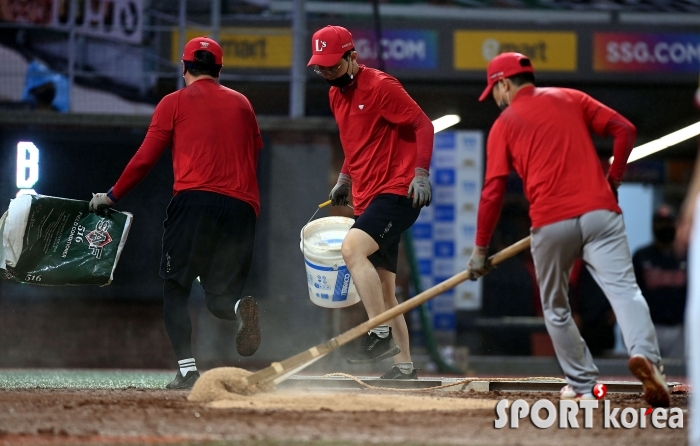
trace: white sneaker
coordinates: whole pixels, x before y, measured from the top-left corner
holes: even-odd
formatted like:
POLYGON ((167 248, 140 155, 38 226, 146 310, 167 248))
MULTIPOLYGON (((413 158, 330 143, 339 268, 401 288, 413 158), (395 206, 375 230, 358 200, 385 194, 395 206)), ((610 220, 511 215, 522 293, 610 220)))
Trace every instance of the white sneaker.
POLYGON ((597 400, 597 399, 592 392, 582 393, 576 393, 569 385, 565 385, 560 391, 560 399, 565 400, 572 400, 576 401, 585 400, 597 400))

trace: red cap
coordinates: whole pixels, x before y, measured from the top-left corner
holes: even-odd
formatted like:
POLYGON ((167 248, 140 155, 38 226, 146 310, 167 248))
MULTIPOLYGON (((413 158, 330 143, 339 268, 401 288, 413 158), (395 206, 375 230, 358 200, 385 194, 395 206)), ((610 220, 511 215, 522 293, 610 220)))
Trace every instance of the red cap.
POLYGON ((312 56, 307 65, 307 66, 318 65, 325 67, 329 67, 335 65, 341 58, 343 54, 354 47, 351 33, 345 27, 329 25, 315 32, 311 40, 312 50, 312 56))
POLYGON ((500 54, 491 60, 487 69, 487 86, 479 98, 479 102, 485 100, 491 92, 494 86, 499 80, 513 76, 520 73, 534 73, 534 70, 528 57, 522 54, 513 52, 507 52, 500 54))
POLYGON ((205 36, 206 37, 198 37, 191 40, 185 45, 182 60, 185 61, 194 61, 194 55, 195 51, 202 50, 210 52, 214 55, 216 65, 223 65, 223 53, 219 44, 215 41, 205 36))

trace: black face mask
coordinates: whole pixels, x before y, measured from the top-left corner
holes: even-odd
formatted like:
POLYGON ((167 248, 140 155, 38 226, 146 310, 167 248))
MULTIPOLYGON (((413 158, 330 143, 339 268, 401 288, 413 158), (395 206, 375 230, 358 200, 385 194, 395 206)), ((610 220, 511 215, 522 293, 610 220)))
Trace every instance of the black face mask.
POLYGON ((346 73, 337 78, 333 79, 325 79, 330 85, 341 88, 346 86, 352 82, 354 78, 353 74, 346 73))
POLYGON ((654 229, 654 233, 655 239, 659 242, 663 244, 669 244, 673 242, 675 238, 676 230, 674 226, 663 226, 658 228, 654 229))
POLYGON ((354 75, 350 73, 352 65, 350 60, 348 64, 348 68, 346 73, 337 78, 333 79, 325 79, 330 85, 341 88, 346 86, 352 82, 354 78, 354 75))

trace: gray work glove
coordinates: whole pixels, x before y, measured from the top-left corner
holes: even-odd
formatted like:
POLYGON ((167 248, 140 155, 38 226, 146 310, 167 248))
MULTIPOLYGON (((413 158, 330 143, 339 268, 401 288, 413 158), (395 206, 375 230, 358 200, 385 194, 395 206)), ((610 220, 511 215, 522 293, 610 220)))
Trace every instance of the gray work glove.
POLYGON ((89 204, 89 211, 95 213, 102 215, 105 215, 108 209, 112 207, 115 203, 108 197, 107 193, 102 193, 94 194, 89 204))
POLYGON ((420 208, 424 206, 429 206, 432 198, 431 185, 429 178, 429 172, 422 168, 415 168, 415 175, 409 187, 407 196, 413 199, 413 208, 420 208))
POLYGON ((332 190, 329 196, 332 206, 345 206, 349 204, 349 200, 348 196, 350 192, 351 179, 349 175, 340 172, 337 183, 332 190))
POLYGON ((487 254, 488 248, 475 245, 470 259, 467 265, 467 272, 470 280, 475 281, 494 268, 488 263, 487 254))

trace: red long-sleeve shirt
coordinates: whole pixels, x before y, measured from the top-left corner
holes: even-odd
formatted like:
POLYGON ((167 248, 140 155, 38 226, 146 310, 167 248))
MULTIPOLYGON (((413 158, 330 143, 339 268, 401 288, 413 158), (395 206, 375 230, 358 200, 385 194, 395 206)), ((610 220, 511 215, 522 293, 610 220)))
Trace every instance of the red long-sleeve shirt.
POLYGON ((570 89, 524 87, 517 93, 509 107, 504 110, 494 124, 489 134, 487 148, 486 174, 478 211, 476 245, 487 247, 500 214, 507 177, 511 170, 515 170, 523 180, 525 194, 530 204, 530 218, 535 228, 581 215, 591 211, 605 209, 615 212, 621 212, 607 180, 590 136, 590 132, 614 138, 613 154, 615 159, 609 170, 608 176, 615 181, 621 181, 636 134, 636 128, 618 113, 582 92, 570 89))
POLYGON ((345 158, 341 172, 351 176, 353 201, 356 215, 360 215, 375 196, 384 193, 406 195, 417 168, 429 169, 433 149, 434 131, 432 123, 429 119, 396 79, 386 73, 360 65, 353 84, 343 92, 340 88, 332 87, 329 92, 330 106, 338 125, 345 158))
POLYGON ((155 164, 167 146, 172 145, 173 166, 175 181, 173 188, 174 195, 186 190, 201 190, 214 192, 233 197, 248 203, 259 213, 260 203, 256 171, 258 159, 258 151, 263 145, 256 117, 249 101, 242 94, 218 84, 215 80, 203 79, 194 82, 187 87, 164 97, 156 108, 145 139, 110 192, 115 199, 121 199, 145 177, 155 164))

